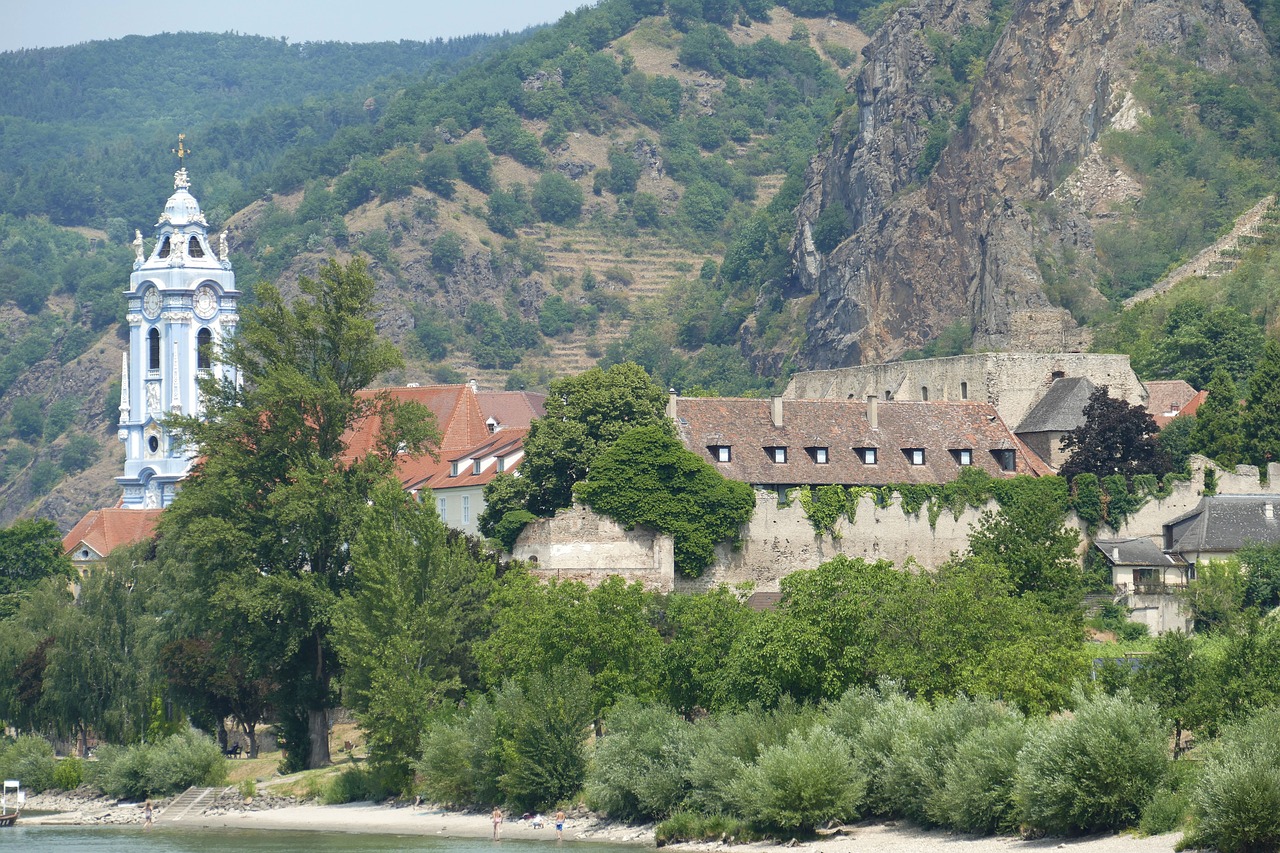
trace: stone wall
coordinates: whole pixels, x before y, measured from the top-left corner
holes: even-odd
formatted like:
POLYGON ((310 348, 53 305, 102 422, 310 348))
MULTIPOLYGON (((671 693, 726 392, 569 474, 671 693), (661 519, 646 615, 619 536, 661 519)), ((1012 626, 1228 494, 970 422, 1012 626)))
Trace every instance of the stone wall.
POLYGON ((520 534, 513 550, 514 558, 534 563, 533 573, 545 579, 580 580, 594 586, 607 576, 620 575, 629 582, 640 581, 648 587, 666 592, 674 588, 674 551, 672 537, 642 526, 627 530, 612 520, 578 504, 569 509, 560 510, 553 518, 531 521, 520 534))
MULTIPOLYGON (((798 500, 781 507, 774 492, 757 490, 755 514, 743 529, 740 547, 719 546, 714 564, 698 579, 675 578, 672 538, 645 528, 628 530, 580 505, 560 512, 553 518, 531 522, 516 541, 515 558, 536 561, 535 573, 545 578, 576 579, 593 585, 613 573, 663 591, 697 592, 721 585, 752 583, 758 592, 778 591, 781 578, 793 571, 814 568, 837 555, 890 561, 899 566, 931 570, 967 550, 969 533, 985 511, 998 509, 995 503, 965 510, 958 518, 945 508, 931 527, 927 505, 915 516, 904 513, 896 497, 888 507, 878 507, 871 495, 862 496, 852 522, 842 517, 836 524, 835 535, 815 532, 798 500)), ((1206 467, 1215 469, 1218 494, 1280 493, 1280 465, 1271 466, 1269 487, 1259 485, 1256 469, 1244 465, 1232 473, 1223 472, 1201 457, 1192 457, 1192 479, 1178 483, 1167 498, 1149 501, 1117 530, 1101 529, 1095 535, 1105 538, 1148 537, 1159 544, 1164 523, 1194 508, 1202 497, 1206 467)), ((1082 523, 1071 514, 1065 523, 1081 532, 1081 548, 1087 543, 1082 523)), ((1152 614, 1164 624, 1173 624, 1173 612, 1152 614)))
POLYGON ((786 398, 863 400, 872 393, 882 399, 914 401, 926 399, 955 401, 964 399, 992 403, 1008 426, 1015 429, 1059 374, 1059 378, 1083 377, 1109 388, 1110 396, 1145 406, 1147 395, 1125 355, 1074 353, 983 353, 969 355, 795 373, 783 394, 786 398))

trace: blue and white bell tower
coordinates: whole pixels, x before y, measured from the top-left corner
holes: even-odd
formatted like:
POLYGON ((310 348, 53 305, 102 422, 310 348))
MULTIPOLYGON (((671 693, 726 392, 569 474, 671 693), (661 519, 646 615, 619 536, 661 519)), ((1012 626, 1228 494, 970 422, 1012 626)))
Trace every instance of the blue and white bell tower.
POLYGON ((208 224, 191 192, 186 168, 180 168, 174 178, 174 189, 157 224, 155 245, 147 257, 141 233, 135 232, 136 259, 127 292, 129 343, 123 362, 118 438, 125 444, 125 470, 116 480, 123 488, 123 508, 164 508, 173 500, 179 482, 189 473, 194 451, 163 425, 169 415, 201 415, 202 407, 197 381, 203 374, 238 381, 214 355, 236 330, 238 295, 229 259, 225 231, 221 236, 216 254, 209 241, 208 224))

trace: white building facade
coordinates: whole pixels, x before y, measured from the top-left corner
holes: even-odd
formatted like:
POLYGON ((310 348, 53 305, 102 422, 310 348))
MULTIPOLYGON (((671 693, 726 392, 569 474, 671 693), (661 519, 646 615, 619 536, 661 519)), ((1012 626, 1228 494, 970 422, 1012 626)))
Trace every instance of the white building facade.
POLYGON ((214 355, 236 333, 238 293, 224 233, 215 252, 208 233, 208 224, 191 192, 186 168, 175 173, 174 189, 156 226, 155 242, 148 257, 140 231, 135 233, 136 259, 127 292, 129 341, 123 364, 118 438, 125 444, 125 473, 116 479, 123 489, 122 507, 135 509, 162 508, 171 504, 179 482, 189 473, 194 454, 165 423, 170 416, 203 414, 197 381, 204 376, 236 382, 230 368, 220 364, 214 355))

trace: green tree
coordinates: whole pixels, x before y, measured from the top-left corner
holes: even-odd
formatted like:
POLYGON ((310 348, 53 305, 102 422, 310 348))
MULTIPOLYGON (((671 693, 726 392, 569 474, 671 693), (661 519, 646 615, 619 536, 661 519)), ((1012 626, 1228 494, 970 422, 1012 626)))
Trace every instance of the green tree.
POLYGON ((724 478, 714 467, 687 449, 662 425, 634 427, 596 457, 587 478, 573 486, 577 499, 628 527, 641 523, 674 536, 675 569, 686 576, 697 577, 713 561, 715 545, 722 542, 737 544, 741 526, 749 521, 755 506, 754 492, 748 485, 724 478))
POLYGON ((1208 386, 1208 395, 1196 412, 1195 423, 1189 442, 1191 451, 1208 457, 1228 470, 1243 462, 1243 411, 1236 384, 1225 370, 1215 372, 1208 386))
POLYGON ((655 597, 639 583, 627 584, 620 576, 611 576, 593 590, 576 581, 545 584, 524 572, 508 572, 495 599, 494 631, 474 646, 483 681, 495 687, 510 677, 519 680, 538 674, 551 674, 561 669, 579 670, 588 674, 597 716, 625 695, 645 699, 655 696, 662 642, 654 624, 655 597))
POLYGON ((458 144, 452 149, 457 170, 463 181, 480 191, 487 193, 493 190, 492 159, 484 143, 473 139, 458 144))
POLYGON ((701 594, 672 594, 667 600, 661 629, 666 639, 663 649, 660 677, 661 691, 668 705, 691 718, 697 708, 714 711, 726 706, 721 670, 737 637, 747 630, 756 614, 732 591, 722 585, 701 594))
POLYGON ((664 415, 666 395, 635 363, 621 363, 604 370, 597 367, 576 376, 559 379, 551 383, 545 405, 545 416, 534 420, 524 444, 525 453, 519 475, 528 482, 529 495, 526 508, 538 516, 549 516, 557 510, 571 505, 573 484, 584 478, 598 456, 628 430, 638 426, 658 425, 673 435, 674 428, 664 415))
POLYGON ((1174 757, 1182 750, 1182 733, 1190 727, 1196 716, 1195 702, 1201 667, 1195 653, 1195 643, 1186 633, 1176 630, 1166 632, 1157 638, 1154 648, 1135 678, 1135 692, 1138 697, 1155 705, 1173 726, 1174 757))
POLYGON ((1249 381, 1249 389, 1242 424, 1245 437, 1244 451, 1247 461, 1264 469, 1269 463, 1280 460, 1280 342, 1268 339, 1264 346, 1261 358, 1249 381))
POLYGON ((1034 594, 1059 607, 1069 610, 1078 606, 1082 577, 1076 550, 1079 540, 1078 533, 1064 526, 1066 498, 1063 482, 1055 477, 1026 482, 1024 491, 1002 502, 999 512, 986 512, 969 537, 970 553, 1006 570, 1017 594, 1034 594))
POLYGON ((375 487, 367 516, 353 545, 351 564, 355 587, 338 604, 335 622, 335 643, 343 665, 344 698, 356 715, 368 739, 371 759, 388 767, 406 785, 429 715, 442 705, 460 700, 466 691, 479 687, 475 664, 470 653, 471 641, 487 633, 489 617, 488 600, 495 587, 496 563, 492 557, 478 552, 463 537, 448 531, 431 508, 406 495, 394 480, 386 480, 375 487))
POLYGON ((1157 375, 1183 378, 1197 388, 1204 388, 1218 370, 1223 370, 1237 382, 1246 379, 1253 368, 1264 341, 1262 330, 1253 320, 1233 307, 1225 306, 1211 309, 1198 300, 1187 300, 1177 304, 1171 311, 1156 342, 1149 364, 1140 365, 1144 375, 1157 375))
POLYGON ((329 762, 327 718, 338 668, 332 641, 332 622, 337 602, 353 585, 349 551, 375 486, 391 475, 398 457, 425 454, 436 439, 433 418, 424 406, 395 402, 389 395, 357 393, 401 361, 393 346, 377 337, 371 315, 375 285, 362 260, 342 265, 330 260, 321 267, 319 280, 299 279, 302 296, 288 307, 278 289, 264 282, 257 289, 258 304, 247 310, 244 324, 221 358, 239 373, 244 385, 205 383, 206 417, 177 419, 173 425, 197 448, 200 461, 160 523, 166 556, 189 584, 187 611, 191 624, 249 641, 244 651, 254 677, 268 677, 279 686, 274 702, 284 722, 291 766, 319 767, 329 762), (346 452, 345 434, 367 422, 374 431, 369 452, 354 458, 346 452))
POLYGON ((557 171, 549 171, 540 176, 532 190, 532 203, 539 216, 543 221, 560 224, 576 221, 580 215, 584 200, 582 189, 574 181, 557 171))
POLYGON ((57 577, 69 582, 73 574, 69 558, 63 552, 61 535, 56 525, 47 519, 28 519, 18 521, 9 527, 0 531, 0 620, 11 616, 32 588, 48 577, 57 577))
POLYGON ((1156 439, 1157 429, 1153 418, 1141 405, 1133 405, 1110 397, 1104 385, 1092 391, 1084 410, 1084 423, 1062 438, 1062 449, 1071 455, 1060 471, 1061 476, 1069 480, 1080 473, 1092 473, 1100 477, 1123 473, 1128 480, 1139 474, 1164 475, 1173 467, 1156 439))

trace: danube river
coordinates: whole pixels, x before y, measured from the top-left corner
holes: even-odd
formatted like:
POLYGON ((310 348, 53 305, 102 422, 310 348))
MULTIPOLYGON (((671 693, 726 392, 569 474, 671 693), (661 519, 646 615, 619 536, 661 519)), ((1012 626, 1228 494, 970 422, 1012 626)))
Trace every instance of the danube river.
POLYGON ((577 853, 637 853, 637 845, 519 840, 492 840, 350 833, 223 829, 170 829, 161 827, 145 832, 139 827, 108 827, 24 826, 20 824, 12 829, 0 828, 0 849, 20 850, 24 853, 105 853, 119 851, 146 853, 212 853, 216 851, 243 851, 247 853, 285 853, 295 851, 310 853, 396 853, 414 851, 429 853, 495 853, 548 853, 558 848, 577 853))

